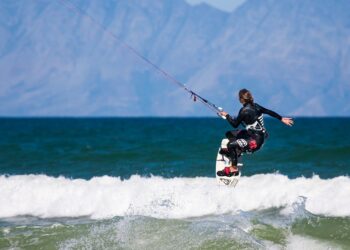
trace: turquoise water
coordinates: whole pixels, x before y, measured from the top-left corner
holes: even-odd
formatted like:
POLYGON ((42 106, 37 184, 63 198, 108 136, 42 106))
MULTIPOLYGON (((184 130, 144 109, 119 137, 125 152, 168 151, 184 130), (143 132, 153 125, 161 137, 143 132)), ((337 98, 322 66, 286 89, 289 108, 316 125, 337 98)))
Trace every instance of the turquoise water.
POLYGON ((350 158, 350 118, 296 118, 294 127, 290 128, 273 119, 265 119, 270 136, 261 151, 243 157, 244 166, 241 179, 236 189, 217 186, 214 177, 215 156, 221 140, 226 131, 232 129, 224 120, 212 118, 123 118, 67 119, 61 118, 11 119, 1 118, 0 126, 0 248, 47 249, 201 249, 260 249, 267 248, 286 249, 305 249, 350 248, 350 158))
MULTIPOLYGON (((0 168, 1 174, 44 174, 52 176, 62 175, 71 178, 83 178, 88 179, 95 176, 109 175, 127 178, 136 174, 143 176, 157 175, 170 178, 178 176, 191 177, 202 176, 213 177, 213 167, 218 146, 226 131, 232 129, 224 120, 214 119, 161 119, 155 118, 107 119, 0 119, 0 135, 0 168)), ((270 136, 260 152, 245 157, 245 164, 244 175, 248 176, 259 173, 272 173, 277 171, 290 177, 319 175, 323 178, 327 178, 346 175, 350 172, 350 118, 327 118, 313 119, 297 118, 294 127, 290 128, 272 119, 267 119, 266 123, 270 136)))

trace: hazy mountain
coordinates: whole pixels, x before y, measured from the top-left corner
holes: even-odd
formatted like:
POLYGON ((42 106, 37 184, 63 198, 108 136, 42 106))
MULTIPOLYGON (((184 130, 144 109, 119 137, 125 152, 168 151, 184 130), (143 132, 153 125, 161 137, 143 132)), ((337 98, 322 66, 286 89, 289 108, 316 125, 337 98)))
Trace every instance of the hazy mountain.
MULTIPOLYGON (((350 107, 350 1, 288 0, 249 0, 232 13, 223 12, 206 5, 190 6, 185 1, 139 0, 122 0, 114 1, 80 0, 75 3, 123 41, 197 92, 230 111, 237 110, 236 92, 243 86, 252 90, 258 102, 283 114, 310 115, 350 115, 350 107)), ((124 46, 113 39, 110 34, 101 31, 89 18, 80 16, 65 0, 52 1, 46 0, 3 0, 0 4, 0 115, 192 115, 212 115, 204 106, 192 104, 187 93, 171 84, 133 54, 124 46)))

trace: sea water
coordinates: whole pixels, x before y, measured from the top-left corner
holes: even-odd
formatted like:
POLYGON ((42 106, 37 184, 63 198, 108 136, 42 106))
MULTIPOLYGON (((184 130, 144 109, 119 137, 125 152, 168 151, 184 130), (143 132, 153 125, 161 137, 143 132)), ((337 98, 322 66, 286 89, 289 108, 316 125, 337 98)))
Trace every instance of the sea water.
POLYGON ((350 118, 295 118, 295 126, 290 128, 274 119, 265 119, 269 137, 261 150, 255 153, 243 156, 242 176, 236 188, 218 186, 215 179, 215 162, 217 150, 226 131, 232 129, 224 120, 212 118, 38 118, 10 119, 2 118, 0 122, 0 249, 350 249, 350 134, 350 118))

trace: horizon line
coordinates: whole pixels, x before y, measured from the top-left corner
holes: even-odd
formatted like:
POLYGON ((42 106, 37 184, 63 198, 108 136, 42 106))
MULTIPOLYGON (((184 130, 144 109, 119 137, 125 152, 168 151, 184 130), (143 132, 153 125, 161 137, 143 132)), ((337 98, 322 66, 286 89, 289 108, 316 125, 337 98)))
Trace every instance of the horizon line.
MULTIPOLYGON (((172 119, 176 118, 181 119, 213 119, 222 118, 218 116, 1 116, 0 114, 0 119, 132 119, 143 118, 148 119, 146 118, 159 119, 172 119)), ((349 116, 315 116, 305 116, 301 115, 295 116, 287 115, 284 117, 299 118, 308 118, 306 119, 315 118, 350 118, 350 114, 349 116)), ((266 116, 264 118, 272 118, 274 117, 266 116)))

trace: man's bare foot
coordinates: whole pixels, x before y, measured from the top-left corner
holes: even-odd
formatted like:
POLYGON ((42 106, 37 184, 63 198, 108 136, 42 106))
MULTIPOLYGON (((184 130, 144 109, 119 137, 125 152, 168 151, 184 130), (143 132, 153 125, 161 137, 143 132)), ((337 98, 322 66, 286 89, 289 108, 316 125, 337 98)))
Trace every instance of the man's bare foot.
POLYGON ((230 166, 230 172, 237 172, 240 170, 236 167, 238 166, 230 166))

